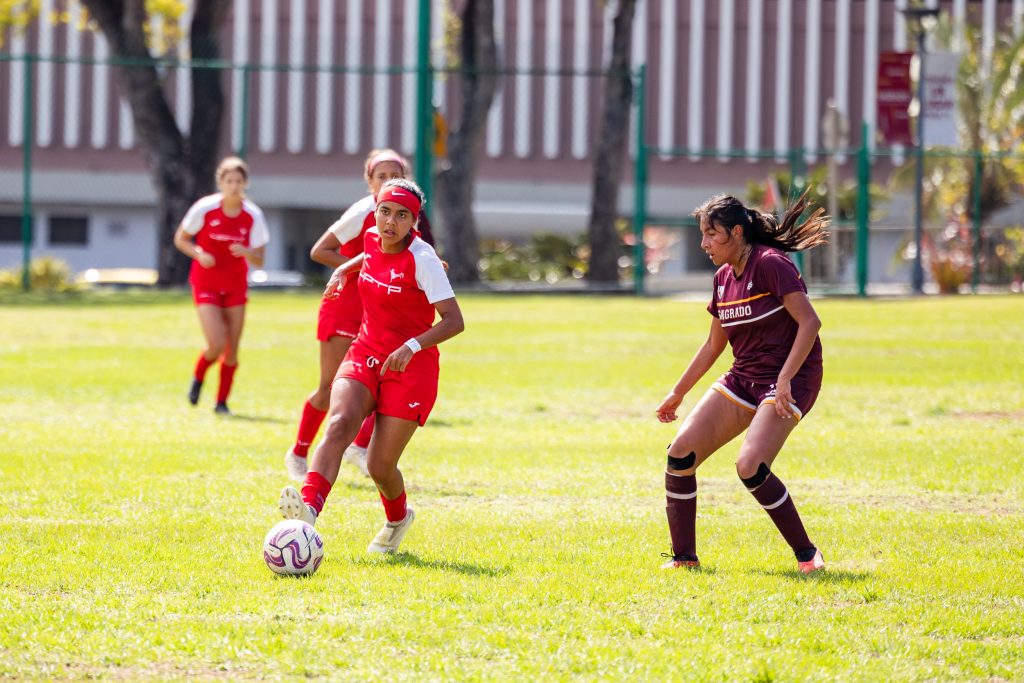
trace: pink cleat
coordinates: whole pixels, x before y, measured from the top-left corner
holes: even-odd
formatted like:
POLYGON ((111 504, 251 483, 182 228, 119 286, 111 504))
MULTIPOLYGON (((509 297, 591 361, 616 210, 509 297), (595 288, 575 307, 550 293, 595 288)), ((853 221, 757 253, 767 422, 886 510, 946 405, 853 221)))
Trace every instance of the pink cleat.
POLYGON ((700 564, 698 559, 695 557, 692 558, 684 556, 674 556, 664 552, 661 556, 671 558, 659 567, 662 569, 670 569, 687 568, 694 569, 699 568, 700 564))
POLYGON ((810 560, 804 561, 798 561, 798 570, 804 574, 810 574, 824 569, 825 565, 823 557, 819 549, 815 549, 814 555, 810 560))

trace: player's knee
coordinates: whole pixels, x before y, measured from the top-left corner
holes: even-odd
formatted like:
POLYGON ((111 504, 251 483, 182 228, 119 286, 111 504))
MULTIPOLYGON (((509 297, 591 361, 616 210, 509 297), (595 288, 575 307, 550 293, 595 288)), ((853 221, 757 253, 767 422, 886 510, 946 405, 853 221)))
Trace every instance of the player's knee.
POLYGON ((325 441, 349 443, 354 439, 358 431, 361 421, 357 421, 350 416, 342 412, 333 414, 328 418, 324 437, 325 441))
POLYGON ((736 463, 737 474, 746 488, 751 491, 761 486, 771 474, 770 469, 764 462, 740 459, 736 463))
POLYGON ((393 474, 396 468, 394 464, 384 462, 383 460, 371 458, 367 460, 367 471, 375 483, 383 483, 389 481, 393 474))
POLYGON ((668 472, 690 474, 695 469, 697 462, 697 457, 695 451, 686 449, 678 444, 678 442, 674 442, 668 447, 667 462, 666 468, 668 472))

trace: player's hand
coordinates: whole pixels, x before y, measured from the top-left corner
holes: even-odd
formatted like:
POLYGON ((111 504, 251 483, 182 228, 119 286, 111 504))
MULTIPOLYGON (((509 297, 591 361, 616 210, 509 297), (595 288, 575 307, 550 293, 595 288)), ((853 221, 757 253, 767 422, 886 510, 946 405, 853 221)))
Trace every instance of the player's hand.
POLYGON ((380 374, 382 377, 388 369, 398 372, 403 372, 406 368, 413 357, 414 353, 407 345, 403 344, 386 358, 381 367, 380 374))
POLYGON ((776 381, 775 390, 775 410, 778 416, 786 419, 791 418, 796 416, 791 404, 795 404, 792 394, 791 384, 789 380, 780 379, 776 381))
POLYGON ((245 247, 239 243, 235 242, 229 245, 229 250, 232 255, 236 257, 245 257, 249 255, 249 250, 245 247))
POLYGON ((212 255, 207 252, 201 252, 196 259, 202 267, 207 269, 211 268, 215 265, 216 261, 213 255, 212 255))
POLYGON ((663 400, 656 410, 656 414, 660 422, 667 423, 674 421, 678 417, 676 411, 683 401, 683 396, 671 391, 663 400))
POLYGON ((339 270, 335 270, 328 282, 324 291, 324 298, 337 298, 345 285, 347 278, 344 276, 339 274, 339 270))

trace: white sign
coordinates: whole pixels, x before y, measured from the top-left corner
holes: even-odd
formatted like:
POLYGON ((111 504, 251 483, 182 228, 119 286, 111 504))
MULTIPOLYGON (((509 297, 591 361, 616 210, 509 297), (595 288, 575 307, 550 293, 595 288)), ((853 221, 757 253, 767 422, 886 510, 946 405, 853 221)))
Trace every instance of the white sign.
POLYGON ((961 55, 946 53, 927 53, 925 62, 924 105, 924 146, 945 146, 958 147, 956 100, 956 81, 961 55))

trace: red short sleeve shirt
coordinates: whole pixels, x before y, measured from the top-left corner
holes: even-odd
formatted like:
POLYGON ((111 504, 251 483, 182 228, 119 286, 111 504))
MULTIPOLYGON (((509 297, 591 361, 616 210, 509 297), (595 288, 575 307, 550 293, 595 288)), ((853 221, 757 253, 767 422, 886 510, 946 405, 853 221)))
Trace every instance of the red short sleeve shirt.
POLYGON ((217 193, 202 198, 193 204, 182 221, 183 230, 194 237, 195 245, 214 256, 215 266, 206 269, 196 260, 192 262, 189 280, 195 289, 210 291, 234 291, 246 289, 248 268, 245 258, 231 254, 229 247, 233 242, 249 248, 256 248, 266 245, 269 240, 269 230, 262 210, 249 200, 244 200, 240 212, 233 216, 227 215, 222 209, 223 194, 217 193))
MULTIPOLYGON (((414 238, 408 248, 396 254, 384 253, 380 247, 380 237, 376 227, 365 231, 364 242, 365 257, 359 275, 359 288, 363 306, 363 316, 358 337, 358 341, 384 358, 409 339, 423 333, 433 325, 436 315, 435 303, 455 296, 440 260, 432 247, 419 237, 414 238)), ((437 374, 439 353, 436 346, 415 353, 407 371, 437 374)))

